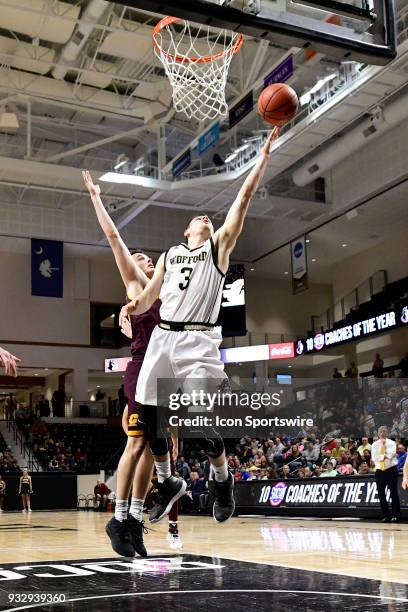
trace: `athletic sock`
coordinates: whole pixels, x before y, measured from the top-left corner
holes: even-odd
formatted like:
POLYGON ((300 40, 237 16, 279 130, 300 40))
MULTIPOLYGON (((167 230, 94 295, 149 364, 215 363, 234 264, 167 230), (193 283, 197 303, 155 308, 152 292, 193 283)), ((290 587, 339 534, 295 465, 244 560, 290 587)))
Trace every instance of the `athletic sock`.
POLYGON ((169 456, 166 460, 162 461, 155 461, 155 465, 157 473, 158 481, 159 483, 163 483, 164 481, 165 480, 171 476, 170 460, 169 456))
POLYGON ((228 478, 228 470, 226 460, 225 463, 221 466, 217 467, 217 466, 212 465, 212 469, 214 474, 215 480, 218 482, 225 482, 228 478))
POLYGON ((176 521, 169 521, 169 533, 173 535, 178 534, 178 522, 176 521))
POLYGON ((132 497, 131 500, 131 504, 129 512, 138 522, 142 521, 143 515, 144 500, 138 498, 132 497))
POLYGON ((121 522, 122 522, 127 519, 128 507, 128 500, 116 500, 115 513, 115 519, 121 522))

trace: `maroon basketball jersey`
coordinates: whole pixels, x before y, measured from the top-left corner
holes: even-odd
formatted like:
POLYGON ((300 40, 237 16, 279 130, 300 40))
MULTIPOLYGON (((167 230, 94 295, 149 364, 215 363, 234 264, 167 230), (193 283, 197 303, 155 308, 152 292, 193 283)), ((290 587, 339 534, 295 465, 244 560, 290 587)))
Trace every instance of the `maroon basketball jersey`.
POLYGON ((148 311, 140 315, 131 315, 132 336, 131 351, 132 356, 144 356, 152 333, 157 324, 160 322, 160 310, 161 302, 158 298, 148 311))

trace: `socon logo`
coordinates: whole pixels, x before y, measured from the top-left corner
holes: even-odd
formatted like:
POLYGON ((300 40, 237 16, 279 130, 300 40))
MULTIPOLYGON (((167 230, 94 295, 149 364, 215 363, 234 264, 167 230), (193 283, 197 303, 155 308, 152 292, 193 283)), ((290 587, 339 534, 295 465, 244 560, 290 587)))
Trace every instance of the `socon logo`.
POLYGON ((408 308, 406 305, 404 308, 403 306, 401 317, 401 322, 406 324, 407 322, 408 324, 408 308))
POLYGON ((297 242, 294 247, 294 256, 297 258, 301 257, 303 252, 303 246, 301 242, 297 242))
POLYGON ((302 354, 304 350, 304 346, 303 342, 299 340, 297 343, 296 350, 297 354, 300 355, 302 354))
POLYGON ((321 350, 324 346, 324 335, 322 334, 317 334, 314 338, 314 346, 316 350, 321 350))
POLYGON ((287 486, 284 482, 280 482, 273 486, 272 488, 269 499, 271 506, 275 507, 280 505, 284 499, 287 486))

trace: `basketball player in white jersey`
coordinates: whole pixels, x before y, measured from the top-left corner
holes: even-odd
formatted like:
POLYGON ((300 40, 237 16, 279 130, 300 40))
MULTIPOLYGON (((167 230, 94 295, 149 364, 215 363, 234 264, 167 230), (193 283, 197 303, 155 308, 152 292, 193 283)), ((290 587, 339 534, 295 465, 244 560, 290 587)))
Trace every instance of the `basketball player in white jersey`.
MULTIPOLYGON (((250 201, 264 174, 272 143, 280 132, 276 127, 268 137, 258 161, 246 179, 228 213, 224 223, 216 232, 208 216, 204 214, 193 218, 184 233, 187 242, 171 248, 160 256, 153 276, 140 295, 123 307, 120 316, 120 323, 132 314, 143 314, 160 297, 162 304, 160 310, 161 322, 153 331, 139 376, 136 391, 136 401, 142 405, 138 425, 142 425, 154 455, 158 478, 159 500, 149 517, 151 522, 158 522, 168 513, 173 502, 185 493, 186 482, 171 475, 169 454, 166 448, 166 440, 157 436, 157 379, 226 379, 218 348, 222 340, 221 329, 215 327, 219 312, 225 275, 228 269, 230 256, 241 233, 250 201)), ((201 445, 209 457, 215 481, 213 515, 216 521, 222 522, 230 518, 234 510, 233 479, 228 470, 223 441, 216 432, 213 439, 201 439, 201 445)))

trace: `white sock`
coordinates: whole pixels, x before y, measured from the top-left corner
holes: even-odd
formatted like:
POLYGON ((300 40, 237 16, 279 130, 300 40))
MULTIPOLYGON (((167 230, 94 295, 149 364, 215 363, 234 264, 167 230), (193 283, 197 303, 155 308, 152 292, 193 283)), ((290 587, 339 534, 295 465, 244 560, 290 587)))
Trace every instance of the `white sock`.
POLYGON ((122 522, 127 519, 128 507, 128 500, 116 500, 115 513, 115 517, 118 521, 122 522))
POLYGON ((169 455, 165 461, 158 462, 160 461, 155 461, 155 465, 157 473, 158 481, 160 483, 164 482, 164 480, 165 480, 171 476, 170 460, 169 455))
POLYGON ((228 478, 228 472, 227 463, 225 460, 225 463, 221 466, 217 467, 217 466, 212 465, 213 472, 215 477, 216 482, 225 482, 228 478))
POLYGON ((138 498, 132 497, 131 499, 131 503, 129 512, 138 522, 142 521, 143 515, 144 500, 138 498))

